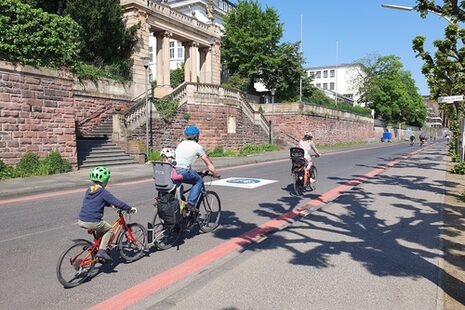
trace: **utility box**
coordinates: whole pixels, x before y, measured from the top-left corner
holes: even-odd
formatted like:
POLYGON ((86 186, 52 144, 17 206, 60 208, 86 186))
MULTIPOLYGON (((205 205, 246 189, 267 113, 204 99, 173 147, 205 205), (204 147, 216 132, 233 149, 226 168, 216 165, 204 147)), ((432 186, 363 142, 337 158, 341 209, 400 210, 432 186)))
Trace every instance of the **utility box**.
POLYGON ((392 133, 388 132, 384 132, 382 137, 381 140, 383 142, 392 142, 392 133))

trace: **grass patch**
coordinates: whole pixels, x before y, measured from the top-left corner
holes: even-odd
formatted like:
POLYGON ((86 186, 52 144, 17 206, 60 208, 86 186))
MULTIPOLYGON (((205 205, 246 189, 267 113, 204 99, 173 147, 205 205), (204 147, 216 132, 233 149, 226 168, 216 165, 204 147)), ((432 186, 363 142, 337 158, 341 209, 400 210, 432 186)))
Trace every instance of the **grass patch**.
POLYGON ((279 146, 275 144, 247 144, 239 150, 226 149, 222 146, 217 146, 213 151, 207 151, 208 157, 227 157, 246 156, 266 152, 279 151, 279 146))

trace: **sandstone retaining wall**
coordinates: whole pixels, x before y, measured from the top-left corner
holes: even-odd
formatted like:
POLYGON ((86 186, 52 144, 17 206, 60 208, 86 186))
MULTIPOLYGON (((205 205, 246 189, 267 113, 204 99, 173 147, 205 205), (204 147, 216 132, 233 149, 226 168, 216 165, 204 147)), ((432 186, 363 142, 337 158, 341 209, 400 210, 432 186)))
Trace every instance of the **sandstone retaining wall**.
POLYGON ((127 94, 127 87, 119 83, 101 81, 97 84, 93 83, 82 83, 78 81, 69 73, 42 68, 38 69, 28 66, 17 65, 7 62, 0 61, 0 160, 10 165, 16 164, 25 152, 31 151, 43 158, 53 151, 57 151, 75 166, 77 164, 76 133, 86 131, 117 110, 125 110, 131 102, 127 94))

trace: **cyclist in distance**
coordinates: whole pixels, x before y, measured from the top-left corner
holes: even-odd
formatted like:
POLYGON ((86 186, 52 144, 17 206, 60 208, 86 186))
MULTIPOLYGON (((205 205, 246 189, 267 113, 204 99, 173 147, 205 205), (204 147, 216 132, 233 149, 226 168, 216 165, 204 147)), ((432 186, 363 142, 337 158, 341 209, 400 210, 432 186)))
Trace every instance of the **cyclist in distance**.
MULTIPOLYGON (((303 149, 304 149, 305 153, 304 152, 304 157, 307 162, 306 170, 309 171, 312 165, 312 159, 310 155, 312 151, 314 152, 317 157, 320 157, 321 155, 317 149, 313 140, 313 136, 312 132, 308 131, 304 133, 304 137, 299 141, 298 146, 299 147, 303 149)), ((311 175, 310 178, 310 182, 314 182, 314 180, 311 175)))
POLYGON ((203 147, 198 143, 200 134, 199 128, 195 126, 187 126, 184 131, 185 140, 179 143, 175 151, 176 155, 176 171, 183 176, 183 182, 193 185, 188 195, 187 202, 187 209, 194 212, 198 211, 195 205, 201 193, 203 181, 199 175, 192 167, 197 158, 200 157, 214 177, 218 177, 216 169, 205 152, 203 147))
POLYGON ((422 145, 427 139, 426 134, 423 132, 421 132, 419 138, 422 145))
POLYGON ((122 201, 113 196, 106 188, 111 174, 108 168, 101 166, 93 169, 90 173, 90 180, 94 183, 87 190, 85 194, 82 207, 79 214, 78 225, 83 228, 97 232, 97 238, 103 237, 99 248, 96 257, 102 258, 106 261, 111 261, 112 259, 106 250, 107 250, 108 243, 112 235, 112 225, 102 219, 104 214, 104 207, 114 206, 119 209, 127 211, 131 213, 136 213, 137 209, 131 207, 122 201))
POLYGON ((410 145, 413 145, 415 142, 415 135, 412 134, 409 139, 410 139, 410 145))

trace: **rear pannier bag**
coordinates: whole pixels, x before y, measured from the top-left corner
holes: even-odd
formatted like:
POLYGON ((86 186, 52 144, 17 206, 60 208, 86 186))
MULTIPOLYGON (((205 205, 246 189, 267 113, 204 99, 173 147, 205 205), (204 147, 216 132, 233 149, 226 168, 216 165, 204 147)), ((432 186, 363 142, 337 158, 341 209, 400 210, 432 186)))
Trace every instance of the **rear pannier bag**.
POLYGON ((159 199, 158 210, 159 217, 164 221, 165 226, 174 226, 178 222, 180 218, 179 203, 174 194, 170 193, 165 193, 160 195, 159 199))

